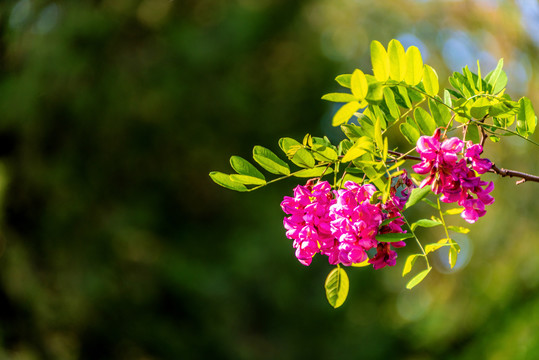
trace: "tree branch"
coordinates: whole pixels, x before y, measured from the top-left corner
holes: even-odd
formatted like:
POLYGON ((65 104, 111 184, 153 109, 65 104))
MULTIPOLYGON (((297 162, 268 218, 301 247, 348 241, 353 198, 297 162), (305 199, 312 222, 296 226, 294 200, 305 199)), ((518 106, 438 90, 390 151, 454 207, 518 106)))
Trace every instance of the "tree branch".
MULTIPOLYGON (((534 175, 518 171, 501 168, 498 167, 493 163, 492 167, 489 172, 497 174, 503 177, 516 177, 521 179, 516 182, 517 185, 523 183, 527 181, 535 182, 539 183, 539 176, 534 175)), ((417 161, 421 161, 421 158, 416 156, 404 154, 399 152, 389 150, 388 153, 397 156, 401 159, 405 159, 417 161)))

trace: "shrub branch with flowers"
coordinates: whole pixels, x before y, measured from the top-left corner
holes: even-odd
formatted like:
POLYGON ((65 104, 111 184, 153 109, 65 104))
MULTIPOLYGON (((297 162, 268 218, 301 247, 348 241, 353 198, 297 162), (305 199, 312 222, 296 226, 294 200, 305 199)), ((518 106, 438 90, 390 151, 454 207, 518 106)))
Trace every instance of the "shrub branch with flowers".
POLYGON ((391 40, 387 49, 376 40, 371 43, 372 76, 357 69, 352 73, 338 76, 335 81, 350 91, 324 95, 322 99, 343 104, 333 117, 333 126, 339 126, 347 138, 335 146, 327 137, 313 137, 307 133, 302 142, 283 137, 278 143, 289 161, 299 168, 294 170, 273 152, 261 146, 254 146, 253 158, 262 168, 278 177, 268 181, 252 163, 238 156, 231 156, 230 163, 236 174, 211 172, 210 176, 217 184, 236 191, 247 192, 288 177, 307 178, 306 184, 296 186, 291 197, 286 195, 280 204, 285 214, 284 227, 300 263, 309 266, 316 254, 326 255, 329 263, 336 266, 329 274, 325 283, 327 299, 334 308, 342 305, 348 293, 349 283, 344 267, 371 266, 375 269, 396 265, 398 248, 406 246, 406 240, 415 242, 419 251, 405 259, 402 275, 407 277, 419 258, 424 264, 407 283, 408 290, 420 283, 432 269, 427 255, 443 247, 448 247, 448 261, 451 267, 455 266, 460 247, 451 237, 452 233, 468 233, 468 228, 446 224, 447 216, 459 214, 467 223, 473 223, 486 214, 487 207, 495 202, 491 194, 495 183, 481 179, 487 173, 518 178, 517 185, 527 181, 539 182, 539 176, 502 168, 482 156, 486 140, 497 144, 503 137, 514 136, 537 145, 530 137, 535 131, 537 118, 530 100, 524 97, 515 102, 505 91, 507 77, 503 69, 503 60, 483 78, 478 62, 476 75, 466 67, 460 73, 454 72, 449 79, 452 88, 440 92, 437 73, 433 68, 424 64, 419 50, 414 45, 405 50, 397 40, 391 40), (414 231, 419 227, 442 227, 442 240, 423 245, 414 231), (421 201, 429 204, 436 212, 430 217, 411 221, 405 211, 421 201), (413 146, 409 150, 390 147, 387 136, 393 133, 401 134, 413 146))

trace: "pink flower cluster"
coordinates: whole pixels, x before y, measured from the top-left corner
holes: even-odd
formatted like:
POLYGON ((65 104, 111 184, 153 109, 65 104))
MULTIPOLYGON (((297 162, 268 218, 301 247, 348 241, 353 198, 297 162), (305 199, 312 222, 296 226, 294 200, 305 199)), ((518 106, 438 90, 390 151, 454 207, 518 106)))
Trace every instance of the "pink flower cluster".
POLYGON ((303 265, 310 265, 316 252, 328 256, 329 264, 342 264, 346 266, 367 261, 376 269, 395 265, 397 254, 390 246, 397 248, 405 246, 405 241, 389 243, 376 241, 377 234, 395 232, 405 233, 401 226, 405 224, 400 213, 408 197, 412 184, 405 174, 392 189, 391 197, 384 205, 379 201, 373 205, 371 201, 376 190, 374 186, 369 184, 361 186, 351 181, 346 182, 342 189, 332 191, 329 183, 325 181, 314 184, 310 180, 305 186, 299 185, 294 189, 294 197, 285 196, 281 204, 283 211, 291 216, 283 218, 287 237, 293 240, 296 256, 303 265), (397 197, 397 188, 400 184, 406 186, 397 197), (376 253, 369 259, 367 250, 376 249, 376 253), (388 222, 381 224, 387 219, 394 219, 388 222))
POLYGON ((485 206, 493 203, 494 199, 490 194, 494 187, 492 182, 481 181, 479 175, 488 171, 492 166, 491 160, 479 158, 483 150, 482 145, 474 144, 470 141, 466 143, 455 137, 440 141, 440 129, 437 129, 433 136, 420 136, 416 148, 421 157, 422 162, 411 167, 418 174, 428 175, 421 183, 420 188, 430 185, 434 193, 441 194, 440 200, 447 203, 456 202, 465 209, 460 215, 468 222, 472 223, 486 214, 485 206))

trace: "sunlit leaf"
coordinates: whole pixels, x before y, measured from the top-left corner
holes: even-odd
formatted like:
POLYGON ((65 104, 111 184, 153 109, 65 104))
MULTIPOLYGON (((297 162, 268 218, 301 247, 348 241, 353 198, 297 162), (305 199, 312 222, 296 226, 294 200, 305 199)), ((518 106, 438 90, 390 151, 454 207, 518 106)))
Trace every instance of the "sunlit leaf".
POLYGON ((411 193, 409 198, 404 208, 405 209, 407 209, 411 207, 428 195, 431 191, 430 187, 427 186, 423 188, 414 188, 411 193))
POLYGON ((347 88, 351 88, 351 74, 344 74, 337 76, 335 79, 340 85, 347 88))
POLYGON ((347 275, 345 271, 341 267, 337 267, 330 272, 327 277, 325 283, 326 296, 328 301, 332 307, 337 308, 341 306, 344 302, 348 294, 349 288, 349 280, 347 275))
POLYGON ((447 229, 455 232, 465 234, 469 233, 470 229, 464 227, 458 226, 447 226, 447 229))
POLYGON ((351 161, 359 157, 364 154, 369 150, 371 149, 372 145, 372 140, 369 138, 364 136, 358 139, 351 148, 347 151, 345 155, 341 160, 343 163, 351 161))
POLYGON ((245 185, 261 185, 266 184, 266 180, 255 177, 246 175, 235 174, 231 174, 233 175, 230 175, 230 179, 233 181, 241 183, 245 185))
POLYGON ((414 230, 418 227, 433 227, 437 226, 442 225, 439 221, 427 219, 421 219, 411 225, 411 229, 414 230))
POLYGON ((461 207, 458 208, 455 208, 449 209, 443 212, 444 215, 454 215, 462 213, 462 211, 465 209, 461 207))
POLYGON ((419 50, 416 46, 412 46, 407 49, 406 54, 407 69, 406 72, 405 81, 410 85, 416 85, 420 83, 423 77, 423 61, 419 50))
POLYGON ((406 287, 407 289, 411 289, 423 281, 424 279, 428 274, 432 268, 430 267, 422 271, 415 276, 407 283, 406 287))
POLYGON ((353 263, 352 266, 355 267, 364 267, 369 266, 372 264, 368 262, 370 261, 369 260, 367 257, 367 259, 360 263, 353 263))
POLYGON ((358 101, 354 101, 346 104, 341 107, 336 113, 333 118, 332 125, 334 126, 338 126, 342 124, 347 122, 361 107, 360 103, 358 101))
POLYGON ((365 98, 367 94, 368 90, 368 83, 364 73, 361 70, 357 69, 353 72, 351 80, 351 88, 353 95, 357 98, 361 100, 365 98))
POLYGON ((390 87, 385 87, 383 91, 385 103, 389 111, 392 118, 397 120, 400 116, 400 111, 398 106, 395 100, 395 97, 393 92, 390 87))
POLYGON ((425 92, 430 95, 433 96, 437 95, 439 88, 438 77, 435 70, 431 67, 428 65, 424 65, 423 81, 424 89, 425 87, 425 92))
POLYGON ((398 40, 394 39, 389 42, 388 47, 388 52, 390 67, 389 65, 390 75, 391 79, 395 80, 399 82, 404 80, 407 70, 407 60, 405 52, 403 46, 398 40))
POLYGON ((221 172, 214 171, 209 173, 209 175, 213 181, 219 185, 229 189, 241 192, 249 191, 248 190, 243 184, 233 181, 228 174, 225 174, 221 172))
POLYGON ((344 93, 329 93, 324 95, 321 99, 333 102, 344 103, 356 101, 358 100, 358 98, 352 94, 344 93))
POLYGON ((443 103, 440 103, 438 97, 439 102, 432 99, 429 99, 429 109, 431 113, 435 123, 436 123, 437 127, 446 127, 449 123, 452 117, 451 112, 443 103))
POLYGON ((322 174, 326 175, 331 174, 333 173, 333 169, 330 167, 323 166, 325 167, 318 167, 310 169, 305 169, 298 171, 293 174, 295 177, 306 178, 312 178, 321 176, 322 174))
POLYGON ((439 249, 440 248, 448 245, 448 240, 450 239, 442 239, 437 242, 438 243, 427 244, 425 247, 425 253, 428 254, 439 249))
POLYGON ((239 174, 257 178, 262 180, 266 180, 265 179, 264 175, 253 165, 248 161, 238 156, 232 156, 230 159, 230 163, 233 169, 239 174))
POLYGON ((291 160, 293 163, 300 167, 310 168, 314 167, 315 164, 315 160, 313 156, 308 150, 304 148, 299 148, 295 153, 291 160))
POLYGON ((278 157, 272 151, 261 146, 255 146, 253 150, 253 159, 261 166, 266 170, 274 174, 290 175, 290 170, 288 164, 283 161, 278 157))
POLYGON ((375 40, 371 42, 370 48, 371 52, 371 59, 373 70, 374 75, 378 81, 385 81, 389 78, 389 74, 390 64, 388 55, 383 45, 379 42, 375 40))
POLYGON ((419 107, 415 109, 414 114, 414 118, 419 126, 422 132, 427 135, 431 136, 433 134, 436 129, 436 124, 434 120, 430 114, 425 110, 419 107))
MULTIPOLYGON (((301 148, 303 147, 303 145, 294 139, 286 137, 285 138, 281 138, 278 143, 283 152, 288 156, 286 157, 292 158, 297 151, 301 148)), ((309 135, 307 133, 306 137, 308 142, 308 137, 309 135)))
POLYGON ((517 131, 522 135, 527 137, 535 132, 537 120, 532 103, 527 97, 522 97, 519 101, 519 111, 517 117, 517 131))
POLYGON ((419 132, 415 127, 408 123, 403 123, 401 124, 400 124, 399 128, 402 134, 406 139, 409 143, 413 144, 417 144, 416 143, 420 136, 419 132))
POLYGON ((409 256, 408 256, 404 265, 402 275, 403 277, 410 272, 418 257, 424 256, 421 254, 414 254, 409 256))

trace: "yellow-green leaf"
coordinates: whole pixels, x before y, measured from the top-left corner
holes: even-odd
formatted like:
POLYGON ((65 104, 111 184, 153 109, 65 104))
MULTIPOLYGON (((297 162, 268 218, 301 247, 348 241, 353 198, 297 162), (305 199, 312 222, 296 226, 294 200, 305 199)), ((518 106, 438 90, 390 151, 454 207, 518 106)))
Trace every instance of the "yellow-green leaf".
POLYGON ((402 275, 403 277, 410 272, 418 257, 423 256, 422 254, 415 254, 407 257, 403 270, 402 275))
POLYGON ((407 289, 411 289, 423 281, 424 279, 428 274, 432 268, 430 267, 426 269, 419 273, 407 283, 406 287, 407 289))
POLYGON ((420 83, 423 77, 423 62, 421 54, 418 48, 414 46, 412 46, 407 49, 406 53, 407 69, 405 79, 406 83, 410 85, 416 85, 420 83))
POLYGON ((241 192, 249 191, 248 190, 243 184, 233 181, 230 177, 230 175, 220 172, 214 171, 209 173, 209 175, 213 181, 219 185, 229 189, 241 192))
POLYGON ((274 174, 289 175, 290 171, 288 164, 283 161, 278 157, 272 151, 261 146, 255 146, 253 150, 253 159, 261 166, 266 170, 274 174))
POLYGON ((333 169, 331 167, 327 168, 326 166, 322 167, 317 167, 310 169, 305 169, 298 171, 293 174, 295 177, 306 178, 311 178, 318 177, 322 176, 322 174, 326 175, 331 174, 333 173, 333 169))
POLYGON ((352 94, 346 93, 329 93, 324 95, 321 99, 333 102, 345 103, 346 102, 352 102, 358 100, 357 97, 352 94))
POLYGON ((357 69, 352 73, 351 84, 351 89, 353 94, 357 99, 362 100, 366 97, 368 90, 368 83, 364 73, 361 70, 357 69))
POLYGON ((326 296, 328 301, 332 307, 337 308, 341 306, 344 302, 348 294, 349 288, 349 280, 347 275, 345 271, 341 267, 337 267, 330 272, 327 277, 325 283, 326 296))
POLYGON ((342 124, 347 122, 356 112, 356 111, 360 109, 360 104, 358 101, 354 101, 346 104, 341 107, 336 113, 333 118, 332 125, 334 126, 338 126, 342 124))
POLYGON ((371 142, 370 138, 364 136, 356 140, 356 141, 350 149, 346 152, 345 156, 341 159, 342 163, 351 161, 359 157, 364 154, 369 150, 371 149, 371 142))
POLYGON ((423 83, 426 93, 432 96, 438 95, 437 94, 439 90, 439 86, 438 77, 435 70, 431 67, 428 65, 424 65, 423 79, 423 83))
POLYGON ((390 67, 389 58, 387 53, 384 47, 380 42, 376 41, 372 41, 370 46, 371 54, 371 59, 373 70, 374 75, 378 81, 384 81, 388 80, 389 76, 389 71, 390 67))
POLYGON ((262 185, 266 184, 266 180, 247 175, 235 174, 233 174, 229 176, 231 180, 246 185, 262 185))
POLYGON ((388 49, 388 53, 390 65, 390 75, 391 79, 398 81, 404 81, 407 70, 407 61, 405 52, 403 47, 401 43, 397 40, 394 39, 389 42, 388 49))

